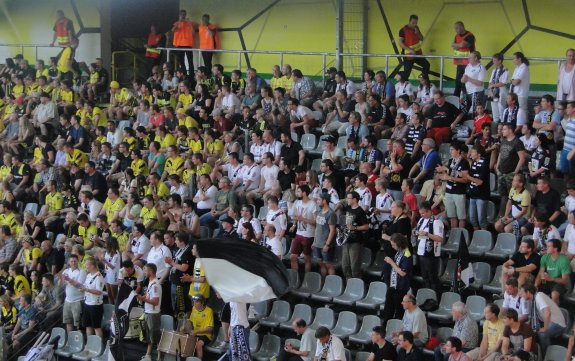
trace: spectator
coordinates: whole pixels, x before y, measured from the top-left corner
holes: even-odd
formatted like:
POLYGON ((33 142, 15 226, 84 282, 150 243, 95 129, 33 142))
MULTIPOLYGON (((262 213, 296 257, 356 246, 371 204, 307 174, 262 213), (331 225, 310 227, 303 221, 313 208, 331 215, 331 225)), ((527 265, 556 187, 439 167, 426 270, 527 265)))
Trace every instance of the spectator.
POLYGON ((464 303, 462 302, 456 302, 452 305, 451 312, 452 316, 455 323, 452 336, 443 347, 435 347, 434 354, 435 361, 445 361, 449 360, 451 355, 450 348, 454 346, 454 343, 458 343, 457 352, 468 352, 474 349, 478 346, 478 329, 477 322, 470 317, 464 303), (452 342, 451 346, 448 344, 452 338, 456 338, 457 342, 452 342))
POLYGON ((331 334, 330 330, 326 327, 320 326, 315 332, 315 338, 317 339, 316 346, 316 350, 315 354, 314 361, 326 360, 327 361, 347 361, 343 343, 340 338, 336 336, 331 334))
POLYGON ((411 361, 422 360, 424 357, 422 352, 419 347, 414 344, 414 334, 409 331, 402 331, 398 336, 397 340, 399 347, 398 356, 397 361, 411 361))
POLYGON ((541 259, 539 272, 535 281, 535 286, 539 288, 540 291, 546 294, 550 294, 553 301, 559 306, 560 298, 567 292, 567 288, 570 278, 571 270, 567 256, 561 253, 561 241, 558 239, 552 239, 547 242, 547 252, 541 259))
POLYGON ((17 355, 21 348, 28 345, 33 340, 37 333, 38 317, 38 311, 32 304, 32 296, 28 293, 24 293, 19 298, 20 310, 17 322, 11 334, 10 340, 13 354, 17 355))
POLYGON ((501 354, 504 356, 511 355, 516 352, 522 350, 526 352, 531 353, 533 349, 533 332, 528 324, 520 322, 517 311, 513 309, 508 309, 504 315, 503 318, 505 325, 501 350, 501 354))
POLYGON ((445 239, 443 222, 432 215, 431 204, 427 201, 420 203, 419 210, 421 217, 417 224, 415 235, 417 238, 416 244, 417 248, 417 254, 420 265, 421 272, 424 279, 425 287, 436 290, 440 290, 439 286, 438 269, 441 246, 445 239))
POLYGON ((392 333, 394 343, 402 347, 400 339, 404 332, 408 332, 413 335, 414 341, 412 339, 411 343, 418 347, 422 347, 426 344, 429 337, 428 333, 427 322, 425 315, 416 302, 415 296, 408 294, 403 297, 402 304, 405 311, 402 320, 402 324, 399 331, 392 333))
POLYGON ((390 241, 392 249, 397 252, 393 257, 385 256, 382 275, 384 281, 387 285, 386 299, 382 317, 385 322, 391 319, 402 319, 404 315, 404 308, 401 306, 410 287, 413 269, 413 263, 410 250, 408 248, 407 238, 402 234, 396 233, 391 235, 390 241))
POLYGON ((84 290, 82 289, 86 276, 86 272, 83 270, 78 268, 79 263, 77 255, 71 255, 68 262, 69 268, 60 274, 60 282, 62 282, 65 287, 65 297, 63 311, 63 322, 66 326, 68 332, 74 331, 75 329, 79 328, 81 318, 82 302, 84 299, 84 290))
POLYGON ((510 84, 510 93, 515 93, 519 99, 518 104, 520 109, 527 113, 528 109, 528 104, 527 104, 530 85, 530 78, 529 61, 522 52, 517 52, 512 55, 514 55, 513 62, 516 66, 513 72, 510 84))
POLYGON ((467 352, 467 356, 474 360, 494 361, 499 355, 499 353, 503 339, 504 322, 498 318, 500 310, 497 305, 490 303, 485 308, 484 312, 485 320, 483 324, 483 328, 482 339, 479 347, 467 352))
POLYGON ((145 295, 137 295, 136 297, 140 302, 144 303, 144 320, 147 348, 146 353, 142 360, 147 361, 151 361, 151 355, 154 345, 160 342, 160 312, 162 296, 162 288, 159 281, 156 277, 156 265, 152 263, 148 263, 145 267, 145 272, 149 281, 145 295))

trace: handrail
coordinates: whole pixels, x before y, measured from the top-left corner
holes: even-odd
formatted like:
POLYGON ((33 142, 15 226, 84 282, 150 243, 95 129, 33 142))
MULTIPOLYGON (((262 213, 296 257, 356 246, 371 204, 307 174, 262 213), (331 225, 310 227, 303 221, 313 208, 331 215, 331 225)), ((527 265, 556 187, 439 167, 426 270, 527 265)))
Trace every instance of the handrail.
POLYGON ((116 72, 119 67, 116 66, 116 56, 120 54, 128 54, 132 56, 132 78, 136 78, 137 66, 137 61, 136 56, 132 51, 126 50, 124 51, 114 51, 112 54, 111 68, 112 80, 116 80, 117 76, 116 72))
POLYGON ((0 47, 13 47, 20 48, 20 53, 24 53, 24 48, 34 48, 35 57, 34 61, 38 60, 38 49, 41 48, 63 48, 62 46, 55 44, 54 45, 48 44, 8 44, 0 43, 0 47))

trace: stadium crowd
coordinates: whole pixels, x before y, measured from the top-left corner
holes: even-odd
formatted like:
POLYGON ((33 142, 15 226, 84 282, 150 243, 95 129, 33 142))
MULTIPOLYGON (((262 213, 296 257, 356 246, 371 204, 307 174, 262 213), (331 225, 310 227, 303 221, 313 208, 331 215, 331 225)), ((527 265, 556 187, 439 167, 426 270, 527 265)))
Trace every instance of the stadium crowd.
MULTIPOLYGON (((68 332, 82 328, 87 335, 105 336, 101 326, 105 303, 115 303, 119 284, 127 283, 135 290, 144 309, 146 361, 160 339, 160 314, 190 319, 182 330, 197 338, 196 356, 203 358, 206 345, 215 341, 215 324, 221 322, 225 330, 220 348, 227 348, 230 327, 250 328, 248 319, 230 316, 230 304, 224 306, 219 322, 209 304, 215 300, 195 250, 194 239, 212 237, 259 243, 287 263, 299 280, 317 268, 322 278, 342 274, 345 280, 383 281, 386 285, 380 325, 372 329, 368 360, 422 360, 424 349, 430 349, 435 360, 533 360, 559 341, 572 320, 565 317, 559 306, 568 307, 575 266, 575 85, 574 80, 575 50, 569 49, 560 71, 556 96, 545 95, 529 110, 529 60, 520 52, 514 53, 514 70, 506 68, 501 54, 495 54, 489 76, 473 36, 460 21, 455 24, 456 80, 455 101, 429 81, 429 63, 420 56, 422 38, 414 15, 400 32, 400 44, 405 53, 404 68, 390 80, 384 71, 365 70, 362 83, 354 83, 342 70, 328 68, 323 88, 291 65, 274 66, 272 79, 262 79, 254 68, 226 72, 222 64, 211 64, 212 54, 203 57, 203 65, 194 70, 192 52, 178 51, 179 67, 162 61, 162 36, 153 25, 146 47, 151 69, 148 79, 134 79, 128 88, 110 79, 101 58, 84 68, 73 58, 78 39, 64 31, 70 28, 62 12, 53 39, 65 48, 46 65, 39 59, 33 68, 21 55, 9 60, 0 71, 0 142, 3 162, 0 168, 0 246, 1 321, 14 354, 44 330, 63 323, 68 332), (447 291, 442 265, 459 251, 449 253, 441 247, 459 244, 459 235, 466 235, 472 259, 500 271, 481 280, 497 284, 494 291, 478 286, 475 292, 485 297, 479 319, 472 319, 466 302, 451 302, 447 323, 454 322, 453 334, 440 345, 427 326, 439 324, 415 297, 419 288, 432 289, 438 302, 447 291), (502 238, 512 239, 512 247, 490 259, 488 252, 502 238), (476 254, 476 238, 489 237, 489 247, 476 254), (422 69, 416 86, 408 80, 414 64, 422 69), (398 328, 386 336, 386 325, 393 319, 403 320, 398 328)), ((312 332, 305 320, 295 318, 292 330, 303 337, 299 348, 287 342, 277 357, 281 360, 346 360, 343 341, 324 326, 312 332)), ((194 47, 189 34, 199 30, 201 46, 211 40, 215 49, 216 28, 205 14, 200 25, 189 21, 184 10, 173 27, 175 47, 194 47)), ((573 352, 574 337, 569 335, 567 361, 573 352)), ((451 270, 451 277, 463 282, 462 272, 451 270)), ((454 287, 464 301, 471 292, 454 287)))

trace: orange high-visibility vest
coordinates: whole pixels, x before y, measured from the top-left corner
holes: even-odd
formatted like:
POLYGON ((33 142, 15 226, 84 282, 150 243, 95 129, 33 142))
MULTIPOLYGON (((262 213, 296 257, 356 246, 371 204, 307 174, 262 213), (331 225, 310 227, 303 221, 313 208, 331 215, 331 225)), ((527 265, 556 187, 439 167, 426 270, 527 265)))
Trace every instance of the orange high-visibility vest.
POLYGON ((220 47, 219 40, 219 34, 217 31, 217 26, 211 23, 206 26, 202 24, 199 27, 199 34, 200 46, 199 44, 200 49, 217 49, 220 47), (212 35, 209 30, 213 30, 216 31, 215 35, 212 35))
POLYGON ((194 47, 194 35, 195 33, 193 25, 195 25, 190 21, 179 21, 174 24, 176 28, 173 35, 173 45, 176 47, 194 47))
POLYGON ((68 34, 69 19, 65 18, 56 21, 55 27, 56 39, 57 43, 62 46, 68 46, 70 41, 69 32, 68 34))
POLYGON ((403 40, 405 45, 413 49, 416 53, 416 54, 421 55, 422 53, 422 42, 420 37, 418 33, 416 33, 415 29, 410 28, 409 26, 405 25, 403 29, 404 35, 404 40, 403 40))
MULTIPOLYGON (((460 57, 465 57, 465 59, 454 59, 454 64, 459 65, 467 65, 469 64, 469 60, 468 58, 471 52, 475 50, 475 47, 473 43, 470 47, 462 48, 458 49, 454 51, 454 55, 460 57)), ((454 42, 458 44, 464 42, 465 38, 470 35, 473 35, 468 31, 466 31, 463 35, 457 34, 456 34, 454 42)))
POLYGON ((148 33, 147 46, 145 56, 146 57, 158 59, 161 53, 161 50, 155 49, 158 45, 162 38, 162 34, 154 34, 150 33, 149 35, 148 33))

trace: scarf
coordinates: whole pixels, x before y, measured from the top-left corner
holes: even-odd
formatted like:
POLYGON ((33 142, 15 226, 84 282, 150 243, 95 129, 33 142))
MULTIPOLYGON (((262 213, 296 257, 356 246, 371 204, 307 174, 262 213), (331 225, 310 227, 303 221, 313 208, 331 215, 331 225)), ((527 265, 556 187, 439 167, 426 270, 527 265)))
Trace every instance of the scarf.
POLYGON ((536 295, 533 296, 533 301, 531 305, 530 316, 531 325, 532 329, 535 333, 537 333, 541 326, 541 321, 538 316, 537 311, 536 299, 536 295))
MULTIPOLYGON (((397 283, 399 275, 398 274, 396 270, 392 266, 390 281, 390 288, 397 288, 397 283)), ((405 250, 400 250, 398 251, 397 251, 394 258, 394 262, 399 266, 401 259, 403 256, 405 252, 405 250)))

